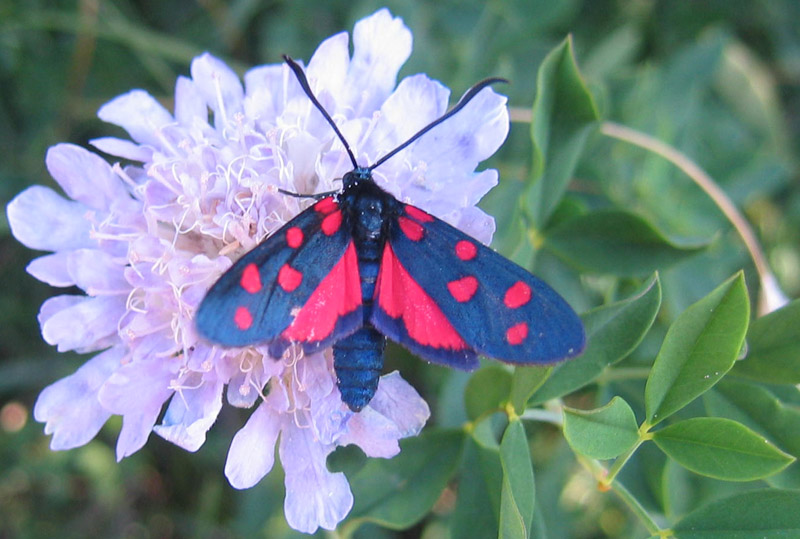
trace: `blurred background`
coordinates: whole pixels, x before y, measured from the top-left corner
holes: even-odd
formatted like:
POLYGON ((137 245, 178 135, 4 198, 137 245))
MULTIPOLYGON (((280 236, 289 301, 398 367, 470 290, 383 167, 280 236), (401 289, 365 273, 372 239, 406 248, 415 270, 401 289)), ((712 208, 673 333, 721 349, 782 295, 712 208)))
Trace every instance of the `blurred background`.
MULTIPOLYGON (((46 148, 63 140, 86 146, 88 139, 123 133, 94 116, 101 104, 133 88, 144 88, 171 109, 175 78, 187 74, 192 57, 208 50, 242 73, 253 65, 278 62, 283 52, 307 61, 319 42, 385 5, 402 18, 414 34, 414 50, 400 77, 423 71, 448 86, 456 96, 480 78, 502 75, 513 82, 502 88, 522 118, 534 101, 537 69, 545 54, 572 33, 577 59, 605 119, 631 126, 672 144, 694 159, 717 180, 752 222, 784 291, 793 298, 800 293, 800 197, 797 160, 800 123, 800 3, 795 0, 519 0, 461 1, 283 0, 113 1, 3 0, 0 6, 0 194, 3 207, 29 184, 55 185, 43 165, 46 148)), ((191 455, 153 435, 144 449, 117 465, 113 449, 120 422, 111 419, 95 440, 80 449, 55 453, 30 412, 43 387, 74 371, 86 358, 57 352, 41 340, 36 317, 41 302, 57 292, 24 273, 25 266, 36 255, 13 240, 4 212, 0 220, 0 537, 295 537, 283 522, 283 479, 278 468, 253 489, 235 492, 222 474, 228 444, 248 414, 226 406, 200 452, 191 455)), ((677 313, 743 265, 753 275, 745 250, 715 207, 689 180, 660 158, 596 134, 591 137, 571 189, 601 193, 615 204, 634 209, 674 236, 686 239, 717 239, 708 252, 679 265, 664 275, 664 310, 677 313)), ((501 169, 501 183, 483 204, 491 214, 503 209, 503 193, 528 177, 531 155, 528 123, 515 121, 508 143, 487 165, 501 169)), ((608 499, 567 508, 571 537, 624 536, 625 512, 608 499)), ((393 360, 429 401, 435 402, 446 371, 402 358, 393 360)), ((447 509, 402 534, 369 527, 363 537, 440 537, 436 522, 448 519, 447 509)), ((580 312, 591 305, 592 298, 570 297, 580 312)), ((562 472, 570 464, 558 461, 553 469, 562 472)), ((543 274, 558 287, 559 276, 543 274)), ((653 357, 645 342, 642 357, 653 357)), ((538 481, 548 481, 537 467, 538 481)))

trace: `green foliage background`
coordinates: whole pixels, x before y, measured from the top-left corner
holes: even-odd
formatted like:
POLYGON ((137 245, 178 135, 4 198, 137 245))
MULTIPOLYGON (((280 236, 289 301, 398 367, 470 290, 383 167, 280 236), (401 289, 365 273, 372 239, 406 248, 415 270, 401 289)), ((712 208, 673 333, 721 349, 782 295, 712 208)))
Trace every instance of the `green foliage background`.
MULTIPOLYGON (((502 75, 514 83, 503 88, 518 119, 503 150, 486 165, 501 169, 501 183, 482 205, 499 219, 495 247, 545 278, 581 312, 600 305, 614 305, 584 316, 598 347, 577 367, 556 372, 538 389, 536 376, 493 366, 471 376, 427 365, 393 348, 389 358, 432 404, 431 430, 403 453, 416 492, 437 500, 424 519, 397 516, 392 500, 375 478, 392 477, 380 461, 363 462, 355 452, 339 451, 330 465, 348 471, 357 499, 352 519, 341 531, 361 537, 458 537, 498 528, 504 536, 561 537, 643 537, 652 532, 621 497, 597 490, 597 460, 618 456, 641 442, 618 476, 630 495, 663 527, 689 538, 693 529, 717 523, 741 530, 743 522, 722 523, 720 515, 741 515, 742 507, 757 507, 775 523, 800 506, 793 491, 754 488, 800 488, 797 463, 764 481, 789 462, 775 452, 750 450, 754 430, 788 454, 799 455, 798 351, 800 312, 796 304, 750 325, 747 341, 752 353, 711 390, 718 377, 699 388, 680 386, 694 355, 716 356, 724 374, 737 354, 748 321, 747 295, 755 306, 759 281, 740 239, 710 199, 680 171, 659 156, 602 135, 592 115, 637 129, 678 148, 705 169, 747 215, 787 296, 800 294, 800 195, 797 160, 800 125, 800 4, 795 0, 621 0, 359 1, 111 1, 7 0, 0 4, 0 199, 3 205, 29 184, 55 185, 43 166, 46 148, 63 140, 85 145, 90 138, 121 133, 94 117, 99 105, 132 88, 145 88, 171 108, 173 84, 195 55, 208 50, 242 72, 252 65, 278 62, 282 52, 307 60, 319 42, 386 4, 414 33, 414 52, 400 76, 424 71, 459 94, 479 78, 502 75), (570 34, 581 77, 570 79, 569 64, 554 64, 550 79, 568 83, 536 85, 541 62, 570 34), (730 460, 742 475, 732 483, 713 448, 702 454, 691 449, 707 432, 717 432, 741 451, 730 460), (419 469, 415 455, 481 470, 484 476, 419 469), (584 387, 567 398, 566 441, 559 428, 560 412, 523 410, 584 387), (710 321, 687 309, 701 298, 720 313, 710 321), (532 453, 537 497, 525 493, 530 464, 519 456, 532 453), (682 352, 680 335, 697 330, 693 349, 682 352), (593 98, 593 108, 580 99, 581 79, 593 98), (508 402, 523 415, 491 413, 508 402), (724 342, 708 336, 711 326, 726 332, 724 342), (539 106, 531 144, 530 108, 539 106), (638 429, 662 421, 666 427, 649 433, 638 429), (714 503, 677 524, 681 517, 710 501, 714 503), (397 533, 366 521, 407 529, 397 533)), ((40 389, 81 365, 82 357, 57 353, 41 341, 36 316, 40 303, 55 292, 23 272, 33 254, 12 239, 3 213, 0 232, 0 537, 293 537, 282 518, 283 480, 277 468, 254 489, 235 492, 222 475, 227 446, 246 416, 226 407, 199 453, 191 455, 153 436, 143 450, 117 465, 112 447, 120 424, 112 420, 88 446, 56 454, 29 413, 40 389)), ((796 517, 779 525, 800 530, 796 517)))

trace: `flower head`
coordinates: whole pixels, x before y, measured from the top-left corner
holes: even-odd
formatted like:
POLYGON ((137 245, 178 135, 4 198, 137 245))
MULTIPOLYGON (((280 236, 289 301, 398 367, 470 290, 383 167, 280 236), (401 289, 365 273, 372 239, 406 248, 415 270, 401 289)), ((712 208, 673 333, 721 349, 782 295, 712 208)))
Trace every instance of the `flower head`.
MULTIPOLYGON (((192 452, 199 449, 225 401, 233 406, 255 409, 232 443, 224 471, 234 488, 250 488, 272 469, 275 444, 286 476, 285 514, 290 526, 303 532, 335 528, 352 507, 352 495, 344 475, 327 471, 325 458, 339 445, 358 444, 368 456, 389 458, 399 452, 398 439, 418 433, 430 414, 425 401, 395 372, 382 376, 375 398, 358 414, 343 406, 336 385, 330 351, 304 356, 298 348, 282 358, 268 357, 266 347, 222 348, 198 338, 192 318, 208 287, 237 259, 302 210, 309 201, 286 196, 277 189, 309 194, 337 189, 337 181, 351 166, 344 149, 284 64, 253 68, 241 80, 223 63, 207 53, 193 60, 190 77, 177 79, 173 114, 140 89, 118 97, 99 109, 99 118, 123 127, 132 139, 106 138, 92 140, 93 147, 136 165, 112 165, 96 154, 71 144, 59 144, 47 151, 46 166, 68 198, 44 186, 33 186, 16 197, 6 209, 14 236, 30 248, 51 252, 32 261, 27 270, 36 278, 57 287, 78 286, 86 295, 59 295, 43 303, 39 316, 43 338, 61 351, 96 352, 78 371, 46 388, 37 399, 34 414, 52 436, 52 449, 69 449, 89 442, 113 413, 124 418, 116 447, 118 460, 141 449, 151 431, 192 452), (155 424, 165 404, 167 409, 159 425, 155 424)), ((372 163, 446 110, 450 93, 441 85, 420 74, 405 78, 395 87, 397 72, 411 52, 411 34, 400 20, 381 10, 355 25, 352 59, 346 32, 323 41, 308 64, 307 75, 317 96, 336 121, 361 163, 372 163)), ((504 97, 484 90, 468 107, 374 171, 377 183, 396 197, 428 210, 487 243, 495 225, 475 204, 497 181, 496 170, 475 172, 475 167, 497 149, 507 135, 508 121, 504 97)))

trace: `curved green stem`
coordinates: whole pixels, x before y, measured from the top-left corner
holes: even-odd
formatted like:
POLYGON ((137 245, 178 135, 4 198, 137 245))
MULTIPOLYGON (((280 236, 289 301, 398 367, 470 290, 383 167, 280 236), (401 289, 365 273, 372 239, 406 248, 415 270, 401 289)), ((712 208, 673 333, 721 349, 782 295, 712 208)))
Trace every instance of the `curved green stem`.
POLYGON ((761 285, 761 299, 759 307, 760 314, 765 314, 786 304, 788 300, 778 287, 776 279, 770 268, 756 235, 751 226, 722 188, 700 166, 674 147, 646 134, 613 122, 604 122, 601 126, 601 132, 607 136, 633 144, 659 155, 680 169, 706 193, 731 223, 741 238, 755 265, 761 285))
POLYGON ((595 477, 601 489, 608 489, 614 492, 617 496, 631 511, 636 516, 651 535, 656 536, 664 537, 664 532, 647 511, 631 493, 627 489, 623 484, 618 481, 611 483, 606 482, 609 472, 597 461, 578 455, 577 456, 578 461, 595 477))

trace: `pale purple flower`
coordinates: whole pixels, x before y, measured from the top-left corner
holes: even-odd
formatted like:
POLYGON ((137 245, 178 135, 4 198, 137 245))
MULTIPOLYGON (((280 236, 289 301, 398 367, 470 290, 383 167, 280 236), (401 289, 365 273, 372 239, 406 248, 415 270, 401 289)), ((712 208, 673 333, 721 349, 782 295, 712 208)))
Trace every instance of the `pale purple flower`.
MULTIPOLYGON (((192 61, 191 78, 178 78, 172 114, 146 92, 134 89, 100 108, 99 118, 125 128, 132 140, 104 138, 91 141, 97 149, 138 165, 110 165, 101 157, 76 145, 60 144, 47 151, 46 166, 68 198, 44 186, 32 186, 10 202, 7 211, 13 233, 26 247, 51 252, 32 261, 27 270, 36 278, 57 287, 78 286, 86 295, 59 295, 44 302, 39 315, 43 338, 61 351, 98 352, 78 371, 43 390, 33 412, 52 436, 52 449, 70 449, 89 442, 113 413, 123 417, 116 449, 119 460, 142 448, 151 431, 192 452, 201 447, 225 400, 233 406, 255 409, 231 445, 224 471, 234 488, 252 487, 272 469, 276 442, 286 480, 285 515, 291 527, 310 534, 320 527, 333 530, 349 511, 354 500, 344 474, 328 472, 325 459, 338 445, 357 444, 368 456, 390 458, 399 452, 398 440, 418 433, 430 415, 427 404, 395 371, 382 377, 373 401, 356 415, 343 405, 335 381, 330 350, 305 357, 298 347, 277 360, 268 356, 265 347, 221 348, 198 338, 192 316, 209 286, 238 258, 311 203, 279 193, 278 188, 306 194, 333 190, 342 185, 336 181, 352 167, 339 141, 308 100, 287 66, 280 64, 257 67, 245 74, 244 87, 231 68, 207 53, 192 61), (168 408, 159 426, 155 424, 165 404, 168 408)), ((411 52, 411 33, 384 8, 355 25, 352 59, 346 32, 323 41, 308 64, 307 74, 316 95, 335 119, 362 164, 370 164, 447 110, 449 90, 423 75, 409 76, 395 86, 397 72, 411 52)), ((436 214, 486 243, 491 239, 495 222, 474 205, 497 181, 496 170, 475 171, 476 165, 496 151, 508 132, 505 99, 489 90, 481 92, 464 110, 374 171, 376 181, 398 198, 436 214)))

